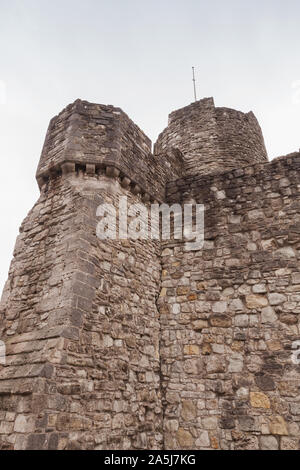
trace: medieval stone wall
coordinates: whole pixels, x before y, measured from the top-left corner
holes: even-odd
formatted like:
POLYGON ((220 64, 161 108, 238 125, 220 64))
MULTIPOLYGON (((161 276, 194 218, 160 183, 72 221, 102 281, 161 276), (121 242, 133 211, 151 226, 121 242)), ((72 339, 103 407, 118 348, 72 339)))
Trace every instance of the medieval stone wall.
MULTIPOLYGON (((18 449, 26 447, 28 438, 28 446, 36 447, 36 440, 32 441, 30 435, 49 425, 45 411, 60 405, 55 403, 56 396, 52 394, 53 402, 45 405, 45 397, 53 385, 50 380, 53 375, 53 364, 60 361, 61 352, 65 339, 74 337, 78 331, 73 327, 70 317, 72 282, 72 274, 74 267, 73 259, 69 256, 75 223, 76 211, 70 188, 61 185, 56 179, 49 184, 49 191, 41 193, 39 200, 22 224, 15 248, 8 278, 1 301, 1 339, 6 343, 6 367, 0 367, 0 414, 1 418, 0 433, 1 446, 18 449)), ((51 412, 49 418, 51 422, 51 412)))
POLYGON ((0 449, 299 449, 300 427, 300 368, 291 361, 293 341, 299 340, 300 282, 299 272, 300 182, 300 154, 293 154, 268 163, 260 128, 253 114, 215 107, 212 99, 204 99, 171 114, 169 127, 160 136, 152 154, 150 141, 121 109, 78 100, 51 121, 37 173, 41 196, 21 227, 0 308, 0 339, 7 347, 6 366, 0 365, 0 449), (184 204, 193 201, 205 205, 205 244, 201 251, 186 251, 182 240, 100 239, 97 235, 97 207, 104 202, 118 208, 120 197, 126 197, 129 205, 143 202, 146 206, 155 201, 184 204))
POLYGON ((37 172, 37 177, 40 187, 51 177, 63 173, 74 172, 80 168, 93 175, 107 168, 109 175, 120 176, 126 187, 130 187, 137 193, 142 193, 147 200, 164 200, 166 181, 178 177, 182 174, 183 160, 182 155, 178 152, 167 149, 162 156, 156 156, 151 153, 151 141, 128 117, 120 108, 89 103, 85 101, 78 100, 66 108, 57 116, 51 120, 47 133, 45 142, 37 172))
POLYGON ((96 235, 98 205, 104 202, 118 205, 119 196, 128 196, 128 205, 138 202, 139 198, 120 186, 119 180, 107 178, 105 174, 92 176, 80 171, 67 177, 57 177, 44 188, 40 199, 23 224, 1 306, 1 338, 7 346, 7 366, 0 368, 0 442, 2 448, 26 449, 127 448, 160 448, 162 443, 161 407, 160 400, 159 324, 156 300, 160 282, 159 242, 125 240, 121 242, 115 240, 101 241, 96 235))
POLYGON ((168 202, 183 202, 186 195, 205 206, 205 245, 200 252, 185 251, 183 242, 175 241, 165 242, 162 254, 162 288, 159 301, 163 344, 161 348, 165 442, 166 448, 229 449, 299 449, 300 403, 300 368, 292 362, 292 343, 299 339, 300 287, 299 265, 300 261, 299 229, 300 225, 300 153, 268 162, 214 176, 200 177, 187 177, 168 184, 168 202))

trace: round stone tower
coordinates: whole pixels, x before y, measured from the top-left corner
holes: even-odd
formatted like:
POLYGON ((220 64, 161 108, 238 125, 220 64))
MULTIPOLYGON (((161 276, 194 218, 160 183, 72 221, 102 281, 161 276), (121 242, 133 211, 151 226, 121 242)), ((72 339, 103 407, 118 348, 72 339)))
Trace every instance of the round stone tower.
POLYGON ((231 169, 240 168, 255 163, 266 162, 268 159, 261 128, 253 112, 246 113, 227 108, 216 108, 213 98, 206 98, 173 112, 169 116, 169 125, 160 135, 155 145, 155 154, 161 155, 172 149, 178 149, 183 154, 186 174, 206 174, 224 172, 231 169))

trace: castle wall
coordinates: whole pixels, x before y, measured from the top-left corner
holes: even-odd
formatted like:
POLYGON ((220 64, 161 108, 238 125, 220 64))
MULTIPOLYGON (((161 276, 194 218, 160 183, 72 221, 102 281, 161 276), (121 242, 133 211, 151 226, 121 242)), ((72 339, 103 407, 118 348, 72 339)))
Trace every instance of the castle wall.
MULTIPOLYGON (((77 278, 79 296, 84 295, 84 299, 77 298, 76 308, 82 316, 82 328, 79 336, 81 341, 73 355, 75 365, 79 361, 82 374, 86 373, 91 385, 90 393, 85 396, 78 394, 78 410, 89 418, 92 424, 85 436, 74 436, 80 448, 105 449, 158 449, 162 447, 162 432, 160 382, 159 334, 160 328, 156 300, 161 278, 160 247, 158 241, 126 240, 101 240, 96 237, 95 230, 99 219, 96 215, 97 206, 103 202, 113 204, 117 209, 120 196, 127 196, 129 205, 140 202, 140 198, 121 186, 117 178, 95 177, 95 184, 91 185, 91 178, 86 176, 86 183, 80 188, 83 194, 81 236, 87 242, 86 247, 80 248, 77 278), (86 280, 92 275, 93 281, 93 293, 86 292, 86 280)), ((73 187, 78 188, 76 180, 73 187)))
POLYGON ((183 161, 180 152, 165 151, 161 156, 154 156, 151 152, 151 141, 129 118, 120 108, 89 103, 85 101, 78 100, 68 106, 57 116, 51 119, 37 172, 37 177, 40 187, 51 177, 64 173, 73 172, 79 168, 86 169, 91 174, 98 173, 107 168, 108 174, 118 176, 124 181, 124 185, 143 194, 149 200, 165 200, 165 181, 179 177, 182 172, 183 161))
POLYGON ((162 432, 159 369, 159 324, 156 300, 160 290, 160 246, 158 241, 100 240, 96 235, 97 219, 96 212, 99 203, 112 203, 117 209, 120 196, 128 196, 128 204, 164 200, 166 180, 180 176, 183 162, 180 152, 167 152, 156 158, 150 152, 151 142, 120 108, 87 103, 77 100, 51 121, 37 172, 37 178, 41 191, 41 197, 22 225, 1 305, 1 339, 7 346, 7 367, 0 367, 1 448, 75 448, 161 448, 162 432))
POLYGON ((183 154, 185 163, 184 168, 186 175, 204 175, 239 168, 257 162, 267 162, 267 155, 261 130, 257 120, 252 112, 246 114, 227 108, 216 108, 213 98, 207 98, 170 113, 168 126, 160 135, 156 143, 154 153, 159 154, 168 149, 175 148, 179 149, 183 154))
POLYGON ((76 215, 75 202, 70 188, 57 181, 52 181, 48 192, 42 192, 39 199, 22 224, 16 244, 7 282, 1 299, 0 316, 0 336, 6 347, 6 367, 0 366, 0 446, 19 449, 34 445, 29 436, 51 425, 51 410, 60 406, 59 402, 55 403, 56 395, 49 391, 53 386, 54 364, 64 361, 62 350, 68 338, 78 337, 78 329, 74 327, 70 315, 71 304, 72 276, 75 266, 72 258, 67 256, 73 236, 76 215))
POLYGON ((212 99, 204 99, 171 114, 169 127, 160 136, 152 155, 149 140, 120 108, 76 101, 51 121, 37 173, 41 196, 21 227, 0 307, 0 338, 7 346, 7 364, 0 367, 0 448, 30 449, 299 449, 300 423, 300 368, 292 361, 292 343, 299 339, 300 285, 299 269, 300 185, 300 153, 294 154, 268 163, 260 128, 253 114, 215 107, 212 99), (125 196, 129 205, 142 202, 148 206, 155 200, 182 204, 192 201, 205 204, 205 245, 201 251, 186 251, 183 241, 100 239, 96 233, 98 221, 97 207, 107 202, 118 208, 119 198, 125 196))
POLYGON ((159 242, 102 240, 96 237, 96 229, 99 218, 95 215, 98 205, 104 203, 118 204, 119 196, 128 196, 128 204, 137 203, 140 199, 122 187, 117 179, 97 175, 93 177, 81 172, 51 180, 43 192, 40 199, 23 224, 10 271, 10 277, 1 303, 1 338, 7 345, 7 367, 0 367, 0 407, 1 411, 0 442, 2 448, 28 449, 95 449, 158 448, 162 446, 159 368, 159 325, 156 299, 160 282, 159 242))
POLYGON ((165 440, 165 448, 216 449, 298 449, 300 418, 300 369, 292 360, 292 343, 299 339, 300 287, 299 264, 300 188, 300 154, 295 154, 269 163, 256 165, 214 176, 200 177, 187 177, 168 184, 168 202, 183 202, 187 197, 205 205, 205 245, 202 251, 185 251, 182 241, 165 242, 162 253, 162 288, 159 301, 162 335, 161 353, 165 440))

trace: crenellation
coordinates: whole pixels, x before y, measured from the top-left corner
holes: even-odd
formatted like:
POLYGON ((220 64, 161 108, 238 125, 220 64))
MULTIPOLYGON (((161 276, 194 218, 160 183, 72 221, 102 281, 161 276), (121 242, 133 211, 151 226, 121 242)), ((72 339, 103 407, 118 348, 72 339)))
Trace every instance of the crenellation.
POLYGON ((77 100, 51 121, 49 127, 37 172, 37 177, 40 188, 46 178, 53 172, 59 171, 63 166, 69 169, 68 174, 73 170, 74 163, 78 165, 95 165, 95 168, 100 170, 107 168, 115 174, 119 172, 123 177, 127 177, 143 188, 155 198, 161 201, 164 197, 164 188, 166 180, 172 177, 179 177, 181 169, 181 154, 171 152, 166 155, 164 164, 159 157, 151 154, 151 141, 128 117, 121 109, 108 106, 92 104, 81 100, 77 100))

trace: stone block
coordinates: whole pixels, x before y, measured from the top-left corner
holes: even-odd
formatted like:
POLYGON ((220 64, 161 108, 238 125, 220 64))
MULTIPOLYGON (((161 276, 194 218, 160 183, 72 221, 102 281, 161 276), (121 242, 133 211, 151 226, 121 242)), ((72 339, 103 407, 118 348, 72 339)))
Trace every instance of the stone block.
POLYGON ((252 407, 257 408, 262 408, 269 409, 270 407, 270 401, 267 395, 264 394, 260 392, 250 392, 250 402, 252 407))

